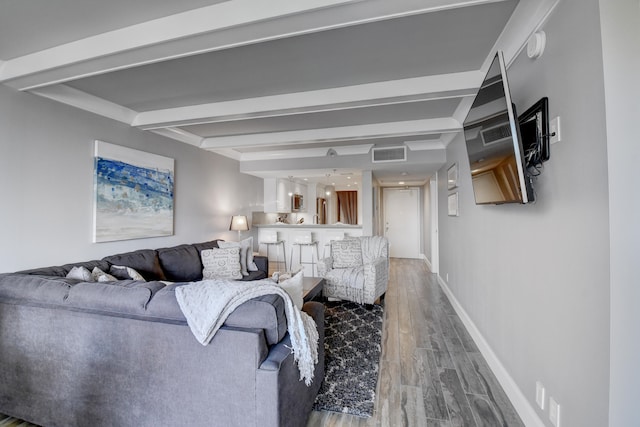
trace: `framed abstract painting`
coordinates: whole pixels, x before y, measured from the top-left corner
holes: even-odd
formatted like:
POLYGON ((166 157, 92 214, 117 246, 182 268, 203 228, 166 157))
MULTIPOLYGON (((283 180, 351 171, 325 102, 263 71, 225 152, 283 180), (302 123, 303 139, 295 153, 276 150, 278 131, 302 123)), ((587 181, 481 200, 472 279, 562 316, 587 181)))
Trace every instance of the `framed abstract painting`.
POLYGON ((93 242, 102 242, 173 235, 174 213, 174 159, 100 141, 95 141, 94 172, 94 225, 93 242))

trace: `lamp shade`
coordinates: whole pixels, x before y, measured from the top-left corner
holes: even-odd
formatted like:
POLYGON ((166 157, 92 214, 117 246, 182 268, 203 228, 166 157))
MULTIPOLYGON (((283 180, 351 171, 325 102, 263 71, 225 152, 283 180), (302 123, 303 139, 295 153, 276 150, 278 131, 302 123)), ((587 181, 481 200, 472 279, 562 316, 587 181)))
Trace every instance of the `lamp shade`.
POLYGON ((249 230, 247 218, 245 215, 234 215, 236 216, 232 216, 232 217, 229 230, 236 231, 244 231, 249 230))

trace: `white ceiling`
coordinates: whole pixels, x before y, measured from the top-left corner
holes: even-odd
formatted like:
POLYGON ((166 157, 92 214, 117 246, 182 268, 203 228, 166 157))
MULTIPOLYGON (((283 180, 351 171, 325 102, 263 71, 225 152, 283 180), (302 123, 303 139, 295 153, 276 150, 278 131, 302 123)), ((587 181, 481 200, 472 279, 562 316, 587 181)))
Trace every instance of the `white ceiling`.
POLYGON ((495 49, 503 49, 507 62, 511 61, 559 0, 311 0, 296 2, 289 0, 183 0, 179 2, 164 0, 50 0, 38 3, 14 0, 0 2, 0 82, 17 89, 31 92, 239 160, 243 171, 259 176, 305 176, 313 178, 371 170, 382 185, 397 185, 397 181, 421 184, 444 163, 441 153, 459 129, 495 49), (369 151, 372 147, 406 144, 410 147, 407 163, 371 164, 369 151), (327 158, 327 149, 334 148, 339 156, 327 158))

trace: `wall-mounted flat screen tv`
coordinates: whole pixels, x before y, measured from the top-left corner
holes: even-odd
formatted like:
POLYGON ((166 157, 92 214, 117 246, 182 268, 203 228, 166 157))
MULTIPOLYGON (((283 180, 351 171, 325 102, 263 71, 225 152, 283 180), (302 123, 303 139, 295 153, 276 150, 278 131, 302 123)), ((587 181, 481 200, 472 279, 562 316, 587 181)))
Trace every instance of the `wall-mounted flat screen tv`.
POLYGON ((498 50, 463 124, 467 151, 469 161, 476 204, 530 203, 535 199, 530 177, 526 170, 518 120, 509 90, 503 53, 498 50))

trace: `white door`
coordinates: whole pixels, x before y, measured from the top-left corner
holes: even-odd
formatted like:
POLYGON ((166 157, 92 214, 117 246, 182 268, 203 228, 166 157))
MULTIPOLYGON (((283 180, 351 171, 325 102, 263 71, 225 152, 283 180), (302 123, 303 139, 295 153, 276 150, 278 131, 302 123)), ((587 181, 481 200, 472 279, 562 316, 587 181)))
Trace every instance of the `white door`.
POLYGON ((419 189, 415 188, 402 189, 388 188, 384 188, 383 193, 384 215, 385 226, 384 233, 389 240, 390 248, 390 256, 398 258, 420 258, 420 240, 421 236, 420 217, 420 194, 419 189))

